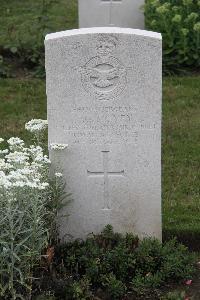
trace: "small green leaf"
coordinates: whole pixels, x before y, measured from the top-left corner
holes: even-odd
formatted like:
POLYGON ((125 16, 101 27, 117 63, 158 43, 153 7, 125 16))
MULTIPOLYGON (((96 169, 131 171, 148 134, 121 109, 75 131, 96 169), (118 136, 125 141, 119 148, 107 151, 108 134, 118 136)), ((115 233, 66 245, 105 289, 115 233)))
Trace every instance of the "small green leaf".
POLYGON ((11 47, 10 50, 13 54, 17 53, 18 51, 17 47, 11 47))

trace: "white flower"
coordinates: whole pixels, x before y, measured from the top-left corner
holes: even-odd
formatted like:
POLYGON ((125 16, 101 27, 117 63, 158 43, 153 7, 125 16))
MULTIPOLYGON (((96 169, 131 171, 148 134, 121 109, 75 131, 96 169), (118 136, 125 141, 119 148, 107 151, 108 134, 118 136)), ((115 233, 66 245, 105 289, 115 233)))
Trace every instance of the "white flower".
POLYGON ((8 142, 10 150, 13 151, 17 151, 17 150, 21 151, 23 149, 24 145, 24 141, 21 139, 17 137, 12 137, 6 142, 8 142))
POLYGON ((18 187, 22 188, 26 186, 26 183, 22 181, 17 181, 13 183, 12 184, 13 187, 18 187))
POLYGON ((6 158, 8 163, 12 163, 16 164, 14 163, 21 164, 26 164, 26 163, 29 159, 29 158, 28 154, 22 152, 16 151, 15 152, 11 152, 7 155, 4 157, 6 158))
POLYGON ((39 185, 35 182, 28 181, 26 184, 26 186, 32 189, 33 188, 37 188, 38 186, 39 185))
POLYGON ((68 146, 68 144, 61 144, 55 143, 51 143, 50 146, 52 150, 63 150, 67 148, 68 146))
POLYGON ((7 149, 3 149, 5 150, 0 150, 0 154, 8 154, 9 150, 7 149))
POLYGON ((63 176, 63 174, 58 172, 57 173, 56 171, 55 176, 59 178, 63 176))
POLYGON ((24 141, 21 139, 17 137, 12 137, 8 140, 7 141, 10 146, 13 146, 18 145, 23 146, 24 145, 24 141))
POLYGON ((44 156, 40 154, 35 157, 35 162, 46 164, 50 164, 51 162, 47 156, 48 155, 44 155, 44 156))
MULTIPOLYGON (((49 173, 49 167, 50 161, 47 155, 44 155, 43 149, 39 146, 35 146, 25 147, 24 141, 17 137, 13 137, 8 140, 9 148, 10 149, 0 150, 0 154, 2 154, 0 160, 0 196, 5 194, 6 192, 7 201, 12 201, 16 196, 17 200, 19 196, 24 193, 28 197, 34 193, 40 193, 48 187, 49 183, 47 182, 49 173)), ((31 122, 33 126, 31 130, 39 130, 39 125, 46 127, 48 121, 38 120, 42 122, 31 122), (35 124, 37 123, 38 127, 34 129, 35 124)), ((57 173, 61 176, 62 174, 57 173)), ((0 138, 0 143, 2 140, 0 138)))
POLYGON ((26 123, 25 125, 25 129, 33 133, 37 133, 46 129, 48 125, 48 121, 47 120, 37 119, 32 119, 32 120, 26 123))
POLYGON ((14 170, 10 171, 9 175, 7 177, 12 180, 12 179, 15 180, 22 180, 26 178, 23 174, 21 174, 20 170, 14 170))
POLYGON ((13 169, 13 166, 9 163, 7 163, 4 159, 0 159, 0 170, 8 170, 13 169))
POLYGON ((30 175, 34 174, 34 170, 31 170, 28 166, 22 169, 20 169, 20 173, 24 175, 30 175))
POLYGON ((2 187, 6 189, 10 188, 12 185, 12 184, 8 179, 4 172, 2 171, 0 171, 0 187, 2 187))
POLYGON ((39 146, 37 146, 31 145, 29 149, 28 150, 32 155, 36 155, 37 156, 39 154, 43 154, 43 149, 39 146))
POLYGON ((50 185, 46 182, 41 183, 39 186, 38 184, 38 189, 41 190, 47 189, 46 188, 50 185))
POLYGON ((5 140, 3 138, 0 138, 0 143, 1 143, 5 140))

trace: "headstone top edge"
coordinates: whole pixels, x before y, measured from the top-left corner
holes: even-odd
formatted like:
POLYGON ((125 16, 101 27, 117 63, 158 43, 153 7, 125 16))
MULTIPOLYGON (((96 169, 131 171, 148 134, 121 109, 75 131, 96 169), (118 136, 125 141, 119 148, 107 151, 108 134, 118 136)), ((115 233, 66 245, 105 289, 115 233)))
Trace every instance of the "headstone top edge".
POLYGON ((45 40, 45 41, 52 40, 65 37, 80 35, 85 34, 101 34, 106 33, 115 34, 120 34, 134 35, 148 37, 160 40, 162 40, 162 35, 159 33, 151 31, 136 29, 129 28, 113 27, 94 27, 92 28, 85 28, 69 30, 52 33, 46 35, 45 40))

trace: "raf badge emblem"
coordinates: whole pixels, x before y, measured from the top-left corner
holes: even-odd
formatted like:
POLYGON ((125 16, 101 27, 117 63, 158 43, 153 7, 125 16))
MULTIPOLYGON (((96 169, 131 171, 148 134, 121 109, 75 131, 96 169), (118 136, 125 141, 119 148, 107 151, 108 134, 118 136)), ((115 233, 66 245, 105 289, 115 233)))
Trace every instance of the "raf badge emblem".
POLYGON ((124 89, 126 85, 126 70, 120 61, 112 55, 116 47, 117 40, 113 37, 101 36, 98 41, 96 49, 97 55, 89 60, 81 69, 82 83, 86 91, 100 100, 109 100, 114 98, 121 94, 124 89))

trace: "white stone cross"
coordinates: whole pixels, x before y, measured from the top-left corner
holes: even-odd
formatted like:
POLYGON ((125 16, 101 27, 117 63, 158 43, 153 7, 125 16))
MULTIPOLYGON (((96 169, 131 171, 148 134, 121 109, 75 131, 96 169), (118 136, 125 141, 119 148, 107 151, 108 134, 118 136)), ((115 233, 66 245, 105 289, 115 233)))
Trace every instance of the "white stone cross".
POLYGON ((115 2, 120 3, 123 1, 121 0, 102 0, 100 1, 109 3, 110 7, 109 5, 109 25, 112 26, 114 25, 112 21, 113 13, 113 3, 117 3, 115 2))
POLYGON ((103 155, 103 171, 91 171, 87 170, 88 176, 94 177, 99 176, 104 178, 104 205, 102 209, 105 210, 109 210, 111 209, 111 205, 109 197, 109 193, 108 182, 109 176, 124 176, 124 170, 112 172, 108 171, 108 155, 109 151, 101 151, 103 155))

